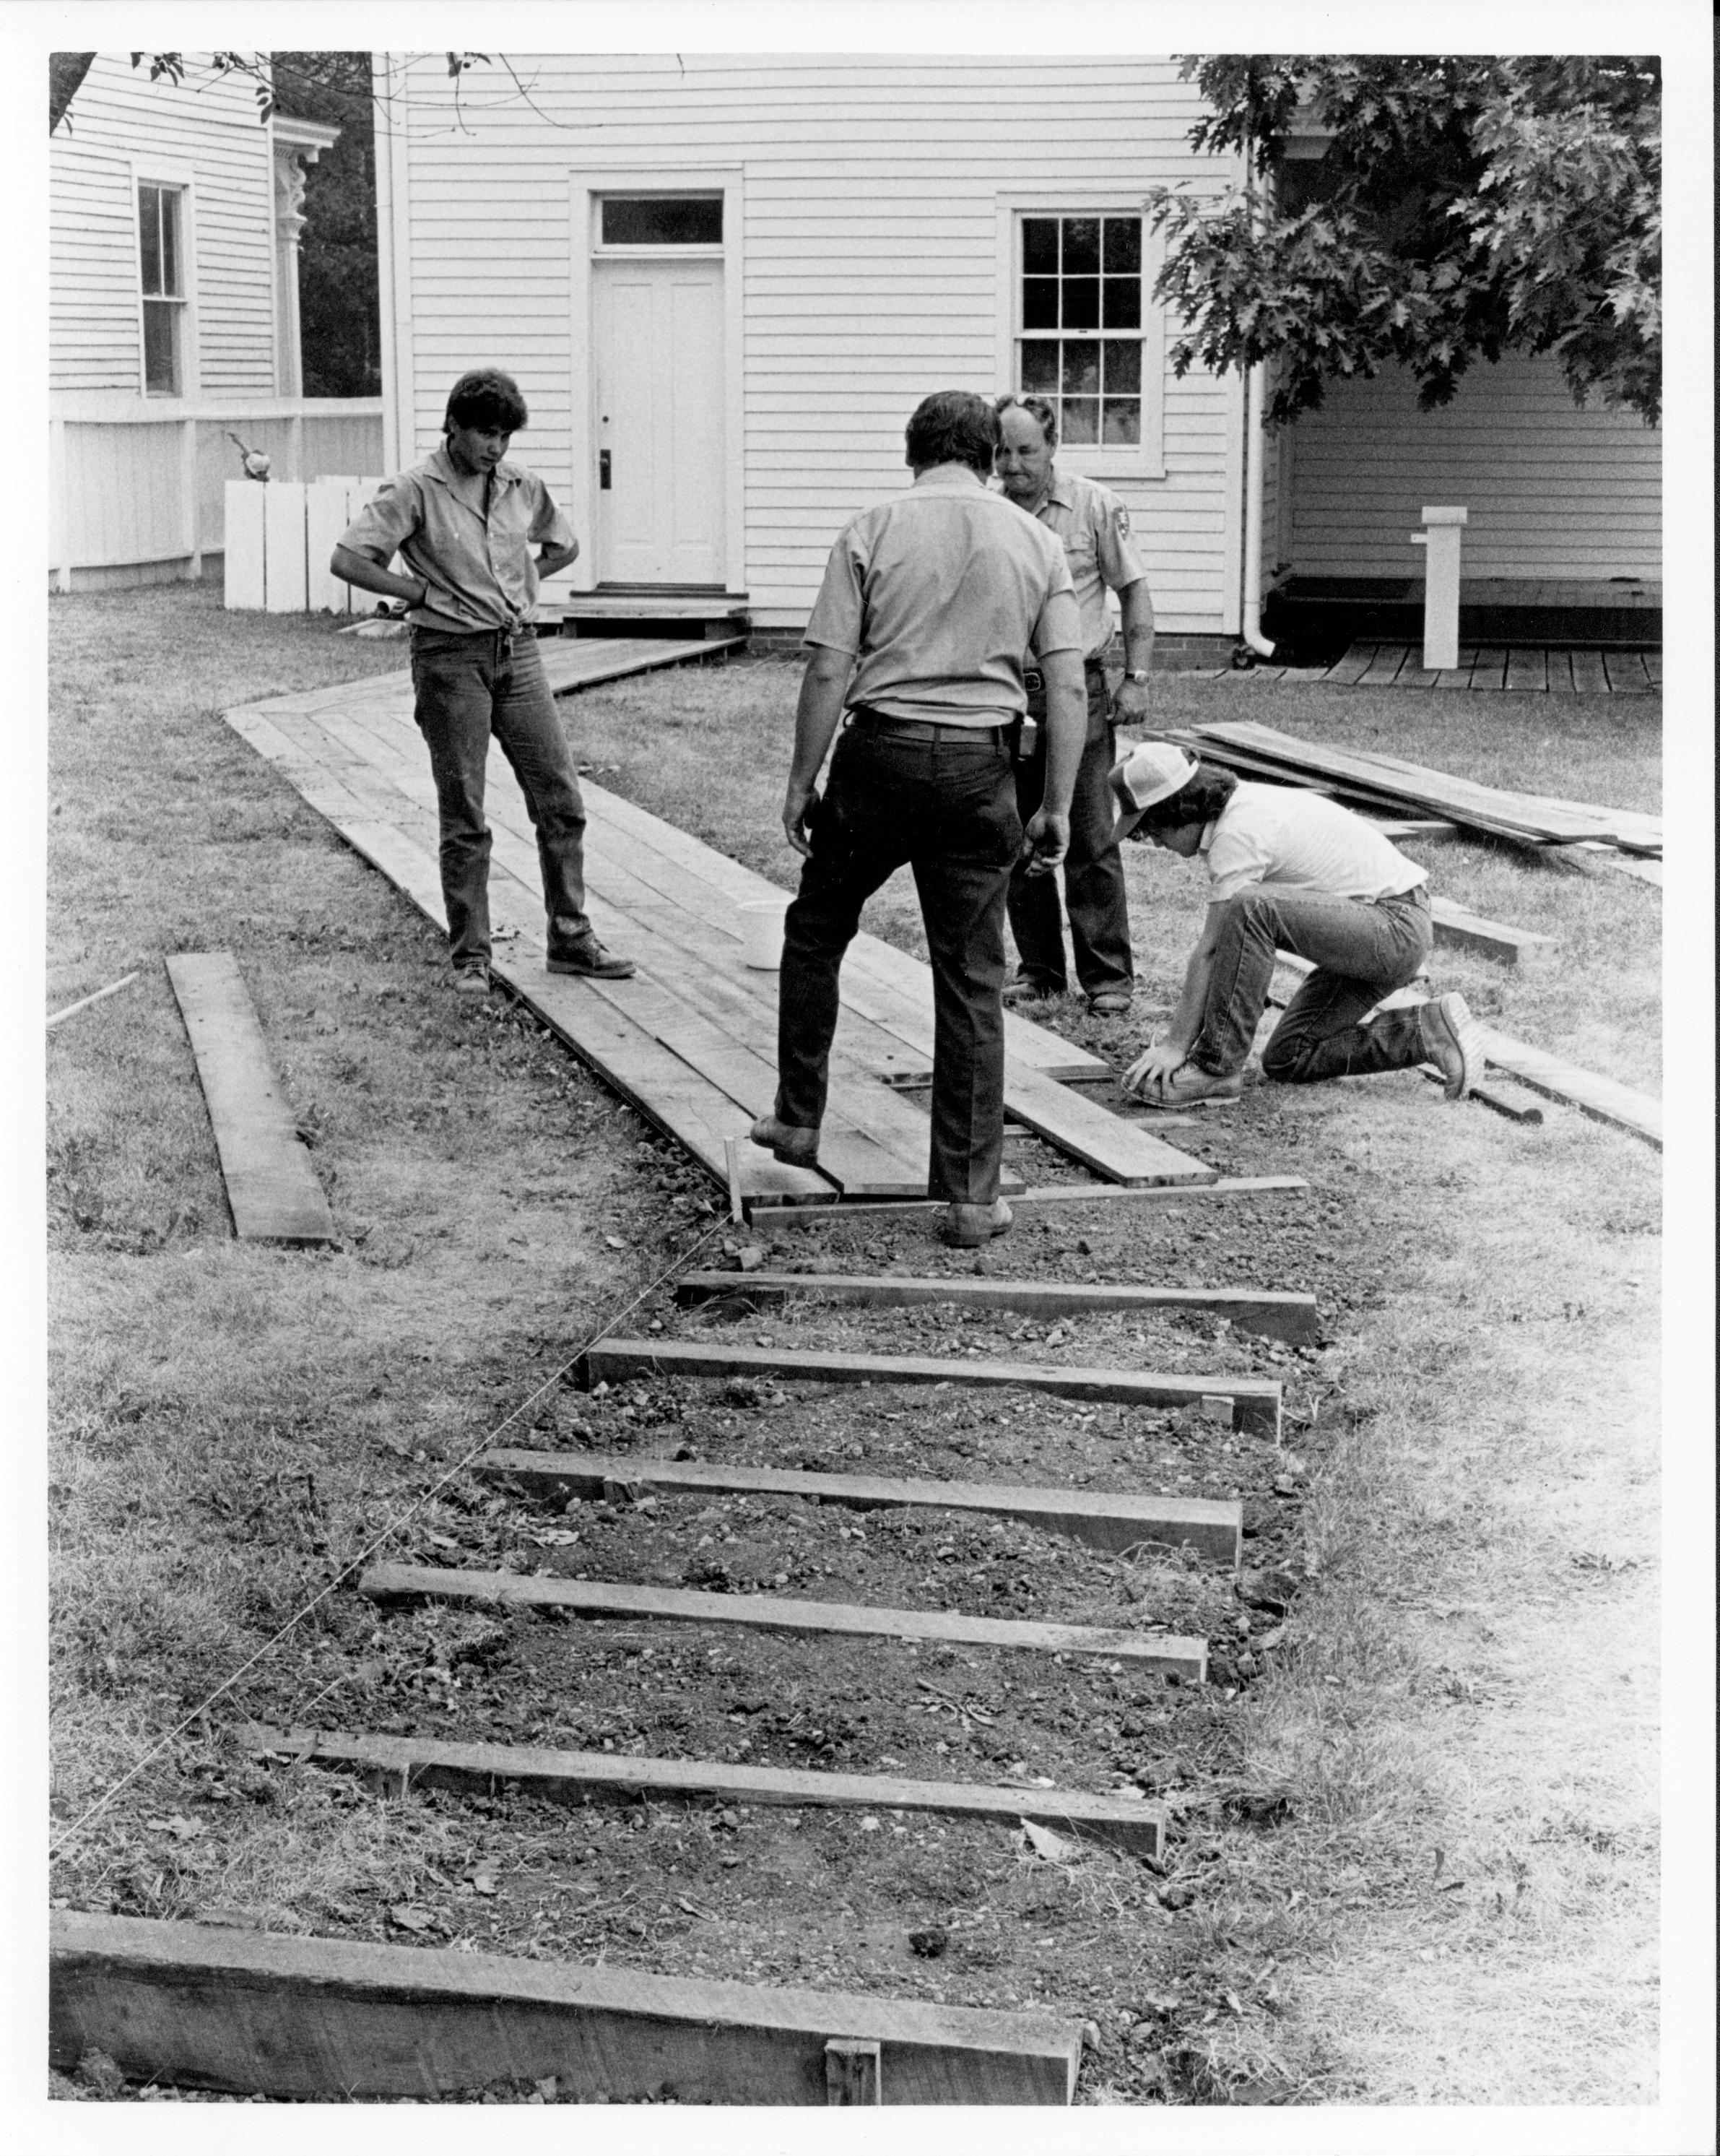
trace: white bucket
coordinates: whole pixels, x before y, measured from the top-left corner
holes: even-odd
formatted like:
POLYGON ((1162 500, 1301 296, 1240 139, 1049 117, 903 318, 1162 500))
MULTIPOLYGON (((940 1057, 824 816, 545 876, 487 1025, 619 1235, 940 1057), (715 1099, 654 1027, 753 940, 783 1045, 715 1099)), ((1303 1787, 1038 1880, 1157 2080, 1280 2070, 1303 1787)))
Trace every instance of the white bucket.
POLYGON ((786 894, 741 903, 737 909, 741 921, 743 943, 743 963, 749 968, 761 970, 780 969, 783 943, 784 916, 790 901, 786 894))

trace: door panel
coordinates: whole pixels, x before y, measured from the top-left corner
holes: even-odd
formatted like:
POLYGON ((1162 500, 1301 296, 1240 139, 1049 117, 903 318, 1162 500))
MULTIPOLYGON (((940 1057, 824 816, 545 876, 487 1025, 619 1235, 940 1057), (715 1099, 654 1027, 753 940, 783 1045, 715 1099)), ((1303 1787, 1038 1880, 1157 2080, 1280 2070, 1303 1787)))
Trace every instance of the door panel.
POLYGON ((669 259, 598 261, 593 266, 593 328, 596 450, 609 453, 610 485, 596 493, 596 570, 600 583, 721 584, 724 579, 724 438, 722 264, 669 259))

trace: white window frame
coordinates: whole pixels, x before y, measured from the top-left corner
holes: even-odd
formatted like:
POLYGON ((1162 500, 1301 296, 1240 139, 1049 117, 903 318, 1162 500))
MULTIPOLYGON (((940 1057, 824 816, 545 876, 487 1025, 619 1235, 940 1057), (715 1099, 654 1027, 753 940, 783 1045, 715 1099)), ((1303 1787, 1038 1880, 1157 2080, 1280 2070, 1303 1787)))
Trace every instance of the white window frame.
POLYGON ((1058 445, 1057 460, 1063 468, 1108 481, 1165 479, 1165 311, 1152 295, 1163 258, 1162 235, 1151 228, 1144 201, 1113 193, 1088 194, 1069 190, 1029 193, 1013 192, 996 197, 996 377, 1001 389, 1019 393, 1016 353, 1021 336, 1022 223, 1025 217, 1140 216, 1143 227, 1141 350, 1141 439, 1139 445, 1058 445))
POLYGON ((197 324, 195 178, 191 167, 134 158, 130 165, 131 244, 136 295, 137 392, 152 404, 183 402, 200 393, 197 324), (141 189, 150 186, 175 193, 179 200, 179 239, 182 291, 179 298, 179 385, 176 391, 152 390, 147 387, 145 333, 145 297, 142 289, 141 189))

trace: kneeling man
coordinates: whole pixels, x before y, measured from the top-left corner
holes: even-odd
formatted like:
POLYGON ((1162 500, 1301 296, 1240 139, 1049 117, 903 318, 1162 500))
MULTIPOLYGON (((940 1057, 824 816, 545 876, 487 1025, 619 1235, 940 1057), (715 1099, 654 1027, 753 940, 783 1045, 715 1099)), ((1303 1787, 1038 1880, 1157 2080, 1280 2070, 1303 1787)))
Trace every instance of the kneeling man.
POLYGON ((1477 1029, 1461 995, 1451 994, 1418 1006, 1367 1014, 1421 972, 1433 939, 1426 874, 1359 817, 1308 789, 1241 782, 1165 742, 1144 742, 1113 767, 1110 782, 1121 810, 1118 835, 1155 844, 1186 859, 1203 857, 1211 881, 1211 903, 1166 1038, 1132 1065, 1124 1086, 1150 1106, 1164 1107, 1236 1096, 1279 950, 1311 960, 1315 968, 1281 1018, 1262 1059, 1266 1079, 1293 1084, 1436 1064, 1445 1077, 1447 1099, 1462 1098, 1482 1069, 1477 1029))

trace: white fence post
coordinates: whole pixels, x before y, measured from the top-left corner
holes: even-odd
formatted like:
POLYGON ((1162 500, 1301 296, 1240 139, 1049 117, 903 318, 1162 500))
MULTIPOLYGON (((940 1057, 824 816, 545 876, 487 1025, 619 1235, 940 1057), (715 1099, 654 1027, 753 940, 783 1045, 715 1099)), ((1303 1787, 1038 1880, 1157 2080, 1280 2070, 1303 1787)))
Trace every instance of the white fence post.
POLYGON ((308 484, 305 489, 305 533, 307 562, 307 605, 310 610, 345 614, 351 609, 351 587, 330 573, 329 559, 351 519, 351 497, 357 482, 349 478, 324 477, 308 484))
POLYGON ((182 422, 180 430, 180 477, 184 551, 188 557, 187 574, 189 580, 202 580, 197 421, 192 418, 182 422))
POLYGON ((230 610, 262 610, 265 598, 265 497, 269 488, 248 480, 226 481, 224 520, 224 606, 230 610))
POLYGON ((50 566, 54 573, 55 588, 63 594, 71 591, 70 506, 67 491, 66 422, 62 417, 50 419, 50 566))
POLYGON ((1467 521, 1467 508, 1454 506, 1422 507, 1423 531, 1411 535, 1411 543, 1424 547, 1426 552, 1422 666, 1426 671, 1455 669, 1458 665, 1461 531, 1467 521))
POLYGON ((265 497, 265 554, 264 607, 270 613, 299 613, 307 610, 307 565, 305 545, 305 487, 300 483, 270 481, 260 488, 265 497))

